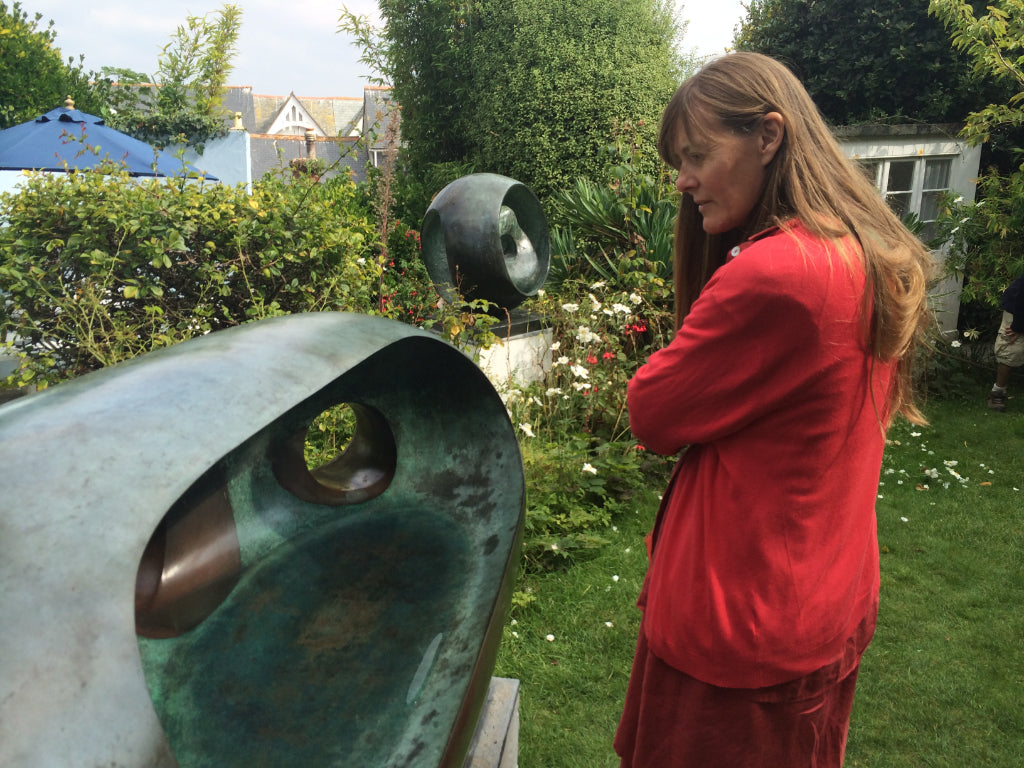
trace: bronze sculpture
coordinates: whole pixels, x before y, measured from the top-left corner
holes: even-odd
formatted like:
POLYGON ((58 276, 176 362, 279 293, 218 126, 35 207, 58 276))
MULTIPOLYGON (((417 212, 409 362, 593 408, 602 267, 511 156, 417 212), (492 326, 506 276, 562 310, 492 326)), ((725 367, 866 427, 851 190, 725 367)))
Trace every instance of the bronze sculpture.
POLYGON ((489 680, 515 570, 524 509, 522 467, 515 436, 500 400, 477 367, 458 350, 417 329, 377 318, 325 313, 278 318, 211 334, 0 406, 0 741, 0 764, 33 766, 108 765, 133 766, 460 766, 489 680), (328 466, 308 468, 301 453, 305 429, 319 413, 342 402, 352 405, 358 424, 348 450, 328 466))

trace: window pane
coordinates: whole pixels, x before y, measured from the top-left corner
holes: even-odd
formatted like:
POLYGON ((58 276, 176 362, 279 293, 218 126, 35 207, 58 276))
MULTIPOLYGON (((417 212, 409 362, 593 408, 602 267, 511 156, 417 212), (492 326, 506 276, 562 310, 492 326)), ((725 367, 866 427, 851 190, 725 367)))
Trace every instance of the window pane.
POLYGON ((886 200, 890 207, 899 218, 904 217, 909 209, 910 199, 911 196, 909 192, 904 193, 890 193, 886 195, 886 200))
POLYGON ((951 159, 933 159, 925 161, 925 169, 923 189, 928 190, 944 190, 948 188, 951 165, 951 159))
POLYGON ((912 183, 915 160, 905 161, 891 162, 889 166, 889 174, 886 189, 890 192, 899 192, 910 191, 912 188, 912 183))
POLYGON ((880 186, 879 174, 881 166, 879 161, 869 161, 858 161, 858 165, 865 174, 870 182, 877 188, 880 186))
POLYGON ((938 218, 939 208, 939 203, 943 190, 938 191, 924 192, 922 195, 920 213, 920 219, 923 221, 933 221, 938 218))

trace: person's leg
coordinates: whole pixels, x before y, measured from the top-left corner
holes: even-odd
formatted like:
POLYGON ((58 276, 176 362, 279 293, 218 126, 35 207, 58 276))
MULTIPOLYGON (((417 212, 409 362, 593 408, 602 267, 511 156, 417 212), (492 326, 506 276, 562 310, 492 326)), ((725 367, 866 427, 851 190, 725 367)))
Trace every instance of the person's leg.
POLYGON ((1008 365, 1003 363, 997 363, 997 372, 995 386, 1004 390, 1007 388, 1010 381, 1012 368, 1008 365))
POLYGON ((1007 396, 1007 390, 1010 380, 1012 367, 1020 364, 1024 350, 1024 337, 1017 335, 1012 338, 1006 336, 1014 317, 1009 313, 1004 311, 1003 316, 994 346, 994 352, 997 364, 995 382, 987 397, 987 402, 990 409, 1002 412, 1006 410, 1007 396))

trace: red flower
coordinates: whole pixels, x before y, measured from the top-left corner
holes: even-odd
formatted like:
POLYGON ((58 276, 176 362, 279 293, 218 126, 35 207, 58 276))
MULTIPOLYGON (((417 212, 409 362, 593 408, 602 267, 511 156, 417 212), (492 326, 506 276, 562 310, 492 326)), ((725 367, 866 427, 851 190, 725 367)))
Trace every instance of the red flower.
POLYGON ((589 355, 586 359, 588 363, 592 365, 597 363, 598 361, 595 355, 589 355))
POLYGON ((602 357, 605 359, 613 359, 616 355, 610 351, 608 352, 603 353, 602 357))

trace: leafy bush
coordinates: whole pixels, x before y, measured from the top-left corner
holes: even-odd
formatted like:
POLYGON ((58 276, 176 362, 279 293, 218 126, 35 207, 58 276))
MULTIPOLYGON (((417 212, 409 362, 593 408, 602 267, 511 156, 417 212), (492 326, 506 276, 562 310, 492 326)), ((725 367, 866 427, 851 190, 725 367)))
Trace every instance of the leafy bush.
POLYGON ((645 171, 651 162, 644 160, 638 128, 626 122, 616 127, 615 141, 605 149, 611 157, 607 183, 602 185, 585 178, 578 178, 570 189, 558 191, 552 196, 554 229, 552 238, 553 252, 551 278, 556 284, 569 277, 585 280, 602 280, 618 283, 623 272, 633 267, 622 259, 623 254, 631 254, 642 259, 646 270, 668 280, 672 275, 674 226, 678 205, 678 194, 667 172, 656 178, 645 171))
POLYGON ((107 365, 146 351, 249 320, 283 313, 329 309, 368 312, 374 310, 381 271, 373 223, 356 204, 355 184, 343 179, 325 185, 292 183, 270 177, 254 184, 252 189, 178 181, 135 181, 120 168, 108 167, 104 171, 71 175, 37 174, 27 179, 20 193, 0 196, 0 280, 7 295, 0 317, 0 331, 17 334, 25 360, 19 380, 56 381, 107 365))
POLYGON ((992 308, 998 308, 1002 294, 1011 282, 1024 273, 1024 245, 1021 241, 1021 234, 1024 230, 1024 172, 1018 171, 1006 176, 991 171, 979 177, 977 189, 978 202, 967 203, 959 198, 946 200, 944 215, 939 227, 940 237, 950 241, 946 267, 950 274, 964 278, 961 302, 977 302, 992 308))
POLYGON ((644 465, 646 458, 643 451, 632 442, 603 442, 576 435, 553 443, 531 440, 523 441, 522 448, 528 493, 524 541, 524 553, 527 563, 534 567, 547 568, 569 563, 607 543, 606 533, 616 516, 626 508, 638 488, 645 482, 644 465))

